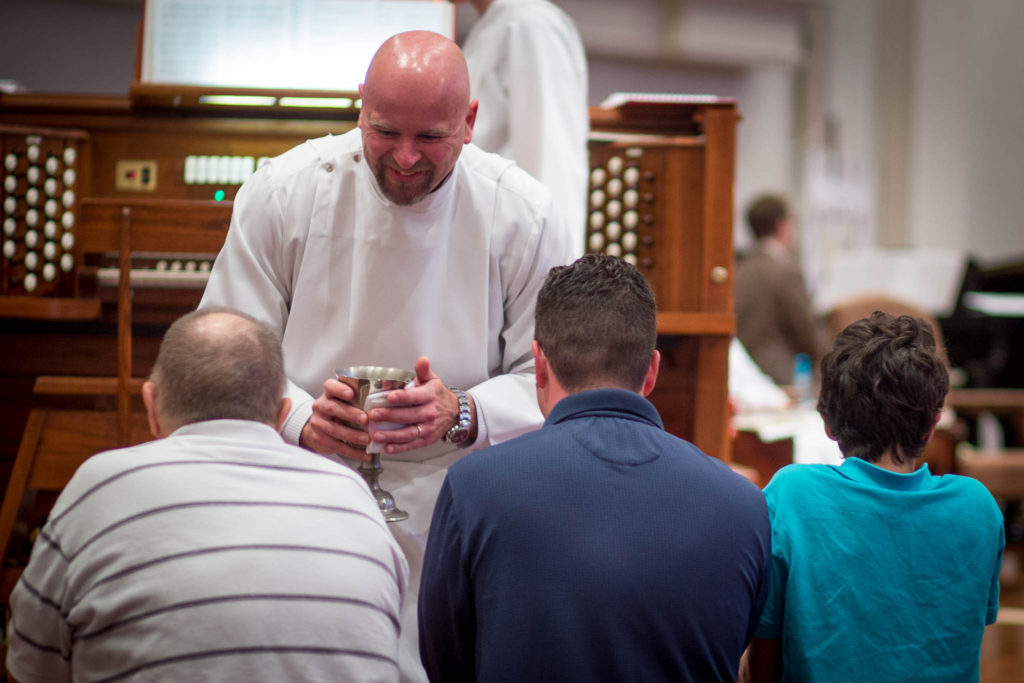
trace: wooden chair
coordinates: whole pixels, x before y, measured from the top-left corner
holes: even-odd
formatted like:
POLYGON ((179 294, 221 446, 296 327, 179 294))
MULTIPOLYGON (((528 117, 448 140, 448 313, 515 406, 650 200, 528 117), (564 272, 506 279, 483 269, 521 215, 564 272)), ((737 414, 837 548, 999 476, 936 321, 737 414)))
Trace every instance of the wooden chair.
POLYGON ((948 363, 948 357, 941 328, 934 315, 906 301, 883 295, 865 295, 841 302, 828 311, 825 318, 827 327, 832 338, 853 322, 868 317, 875 311, 881 311, 895 316, 906 315, 922 318, 931 326, 935 338, 937 351, 944 362, 948 363))
MULTIPOLYGON (((131 408, 144 380, 133 373, 133 313, 132 254, 139 252, 166 252, 171 244, 175 252, 216 254, 222 246, 230 217, 231 203, 157 200, 116 200, 86 199, 81 203, 78 227, 79 264, 91 254, 118 254, 116 363, 117 373, 114 377, 41 376, 35 380, 34 395, 41 397, 105 397, 113 409, 35 407, 30 411, 0 510, 0 550, 6 551, 21 510, 36 492, 60 492, 81 463, 96 452, 136 444, 151 438, 144 414, 131 408)), ((0 601, 5 604, 22 568, 5 566, 0 577, 0 601)), ((196 304, 201 289, 194 294, 196 304)))
POLYGON ((987 487, 993 497, 1008 500, 1024 500, 1024 448, 1007 448, 995 450, 977 450, 965 443, 958 447, 956 456, 958 473, 978 480, 987 487))

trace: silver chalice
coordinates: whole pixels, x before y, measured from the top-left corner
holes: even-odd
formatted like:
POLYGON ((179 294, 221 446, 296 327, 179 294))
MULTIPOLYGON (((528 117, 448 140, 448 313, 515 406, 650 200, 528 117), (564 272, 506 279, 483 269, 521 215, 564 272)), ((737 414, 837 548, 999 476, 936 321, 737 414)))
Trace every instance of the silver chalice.
MULTIPOLYGON (((415 373, 397 368, 374 366, 350 366, 336 370, 338 380, 352 388, 355 394, 350 404, 362 409, 367 410, 391 390, 403 388, 415 378, 415 373)), ((398 508, 391 493, 380 487, 379 478, 382 468, 380 452, 371 445, 366 450, 371 456, 371 461, 361 461, 357 469, 369 486, 387 522, 403 521, 409 517, 408 513, 398 508)), ((385 423, 377 423, 377 428, 390 429, 397 428, 404 425, 385 423)))

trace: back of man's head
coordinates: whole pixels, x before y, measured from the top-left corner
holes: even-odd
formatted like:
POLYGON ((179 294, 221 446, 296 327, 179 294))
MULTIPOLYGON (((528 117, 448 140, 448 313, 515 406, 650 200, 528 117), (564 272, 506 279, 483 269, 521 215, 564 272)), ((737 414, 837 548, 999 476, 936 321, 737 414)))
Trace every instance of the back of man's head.
POLYGON ((837 335, 832 351, 821 362, 821 386, 817 407, 832 436, 838 441, 844 457, 855 457, 875 462, 888 450, 897 463, 921 456, 949 388, 948 371, 938 353, 931 326, 923 319, 904 315, 897 318, 877 310, 869 317, 853 323, 837 335))
POLYGON ((173 323, 163 338, 151 378, 156 387, 155 409, 170 431, 184 425, 214 419, 241 419, 276 425, 286 384, 280 341, 269 328, 250 316, 232 310, 211 308, 187 314, 173 323))
POLYGON ((782 220, 788 217, 789 213, 787 202, 781 196, 773 195, 764 195, 757 198, 749 205, 746 215, 748 224, 755 238, 759 239, 775 235, 782 220))
POLYGON ((647 281, 636 268, 620 258, 589 253, 570 265, 552 268, 539 294, 536 307, 535 337, 560 383, 570 393, 598 387, 615 387, 639 391, 643 384, 656 343, 656 308, 654 295, 647 281))

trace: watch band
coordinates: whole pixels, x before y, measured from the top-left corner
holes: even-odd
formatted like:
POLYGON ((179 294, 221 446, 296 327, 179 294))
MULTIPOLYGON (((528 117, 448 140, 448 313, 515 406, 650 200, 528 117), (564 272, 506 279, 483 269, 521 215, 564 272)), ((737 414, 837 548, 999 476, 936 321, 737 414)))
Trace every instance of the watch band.
POLYGON ((467 441, 471 431, 472 423, 472 413, 470 403, 468 398, 464 391, 454 387, 448 387, 454 393, 455 393, 458 399, 458 412, 455 423, 446 433, 443 437, 445 441, 454 445, 461 446, 468 445, 467 441))

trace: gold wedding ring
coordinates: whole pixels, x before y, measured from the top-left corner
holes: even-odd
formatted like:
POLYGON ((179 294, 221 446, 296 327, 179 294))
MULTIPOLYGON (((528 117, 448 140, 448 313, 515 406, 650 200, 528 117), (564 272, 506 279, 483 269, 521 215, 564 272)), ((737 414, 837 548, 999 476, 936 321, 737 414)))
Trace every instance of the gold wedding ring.
POLYGON ((418 434, 418 438, 422 438, 423 436, 422 430, 420 424, 417 423, 415 426, 416 426, 418 434))

